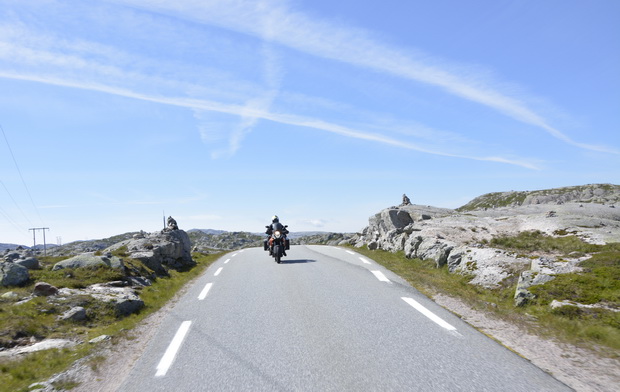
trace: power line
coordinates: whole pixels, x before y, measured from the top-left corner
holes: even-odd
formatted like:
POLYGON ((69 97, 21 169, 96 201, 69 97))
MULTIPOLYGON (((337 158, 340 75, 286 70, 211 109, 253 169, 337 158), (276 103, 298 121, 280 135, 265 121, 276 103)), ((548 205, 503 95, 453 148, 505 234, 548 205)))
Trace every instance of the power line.
POLYGON ((17 232, 23 233, 24 237, 25 235, 26 229, 13 220, 0 206, 0 214, 3 215, 7 222, 8 222, 15 228, 17 232))
POLYGON ((39 212, 39 210, 34 202, 28 187, 26 183, 20 170, 8 140, 6 136, 5 132, 2 126, 0 124, 0 129, 2 132, 6 143, 14 163, 26 191, 33 206, 41 222, 43 222, 43 220, 39 212))
POLYGON ((28 223, 30 226, 34 226, 33 225, 14 198, 4 183, 0 179, 0 184, 2 185, 9 196, 17 208, 28 223))

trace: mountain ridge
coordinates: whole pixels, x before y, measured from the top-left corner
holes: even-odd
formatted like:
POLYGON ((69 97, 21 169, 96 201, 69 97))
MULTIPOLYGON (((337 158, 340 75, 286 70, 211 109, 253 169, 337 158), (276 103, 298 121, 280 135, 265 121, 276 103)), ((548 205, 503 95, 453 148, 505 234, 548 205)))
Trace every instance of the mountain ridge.
MULTIPOLYGON (((453 210, 433 207, 449 212, 461 213, 533 205, 557 205, 567 203, 612 204, 620 203, 620 185, 601 183, 553 188, 531 191, 512 191, 487 193, 473 199, 464 205, 453 210)), ((84 251, 94 251, 103 249, 118 241, 126 239, 132 236, 138 232, 129 232, 103 239, 74 241, 60 246, 60 248, 72 247, 84 251)), ((247 240, 240 243, 246 246, 261 246, 260 236, 265 236, 262 232, 229 231, 214 229, 200 229, 194 228, 187 231, 191 235, 197 232, 210 236, 227 236, 231 233, 241 233, 247 240), (255 236, 251 241, 249 241, 250 236, 255 236)), ((316 237, 313 239, 319 241, 322 236, 328 237, 334 232, 324 231, 315 231, 297 232, 293 231, 288 235, 292 239, 307 237, 316 237)), ((25 245, 0 243, 0 251, 5 252, 11 249, 15 249, 19 246, 26 249, 32 248, 25 245)), ((48 249, 58 245, 48 244, 48 249)), ((220 242, 226 242, 227 238, 222 238, 220 242)), ((37 245, 37 249, 42 248, 42 245, 37 245)))

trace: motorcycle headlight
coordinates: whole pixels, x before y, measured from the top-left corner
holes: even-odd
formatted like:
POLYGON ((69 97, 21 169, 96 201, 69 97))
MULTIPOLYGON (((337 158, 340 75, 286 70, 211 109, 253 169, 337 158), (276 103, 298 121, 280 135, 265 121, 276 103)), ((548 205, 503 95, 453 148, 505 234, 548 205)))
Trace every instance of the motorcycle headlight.
POLYGON ((281 232, 279 231, 275 231, 274 235, 275 237, 275 238, 279 239, 281 236, 281 232))

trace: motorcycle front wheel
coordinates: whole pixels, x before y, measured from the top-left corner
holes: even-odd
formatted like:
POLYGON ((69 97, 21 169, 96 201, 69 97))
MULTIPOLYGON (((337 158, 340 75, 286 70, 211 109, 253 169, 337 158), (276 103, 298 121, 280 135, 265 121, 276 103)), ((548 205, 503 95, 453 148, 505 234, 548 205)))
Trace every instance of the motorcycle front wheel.
POLYGON ((281 257, 280 246, 276 245, 273 250, 274 254, 275 261, 278 263, 281 263, 281 257))

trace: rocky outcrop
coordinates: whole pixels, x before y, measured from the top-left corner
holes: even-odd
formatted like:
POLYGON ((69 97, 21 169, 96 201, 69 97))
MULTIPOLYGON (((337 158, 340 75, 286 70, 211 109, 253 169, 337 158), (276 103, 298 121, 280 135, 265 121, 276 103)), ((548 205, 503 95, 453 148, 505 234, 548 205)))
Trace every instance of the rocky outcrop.
POLYGON ((112 252, 118 250, 125 249, 129 258, 141 261, 146 266, 160 276, 164 276, 168 275, 167 269, 181 270, 193 267, 195 263, 191 255, 191 243, 188 235, 185 231, 176 229, 166 229, 159 232, 139 235, 134 238, 120 242, 106 249, 104 252, 112 252))
POLYGON ((245 232, 225 232, 209 230, 205 231, 206 230, 191 229, 188 233, 196 251, 207 253, 213 250, 220 251, 224 251, 244 248, 247 247, 261 247, 265 236, 253 233, 245 232))
POLYGON ((144 305, 144 301, 140 299, 136 291, 130 287, 117 287, 106 284, 95 284, 83 289, 77 289, 61 288, 58 292, 58 296, 63 297, 68 297, 89 296, 99 301, 112 304, 118 316, 126 316, 140 310, 144 305))
POLYGON ((56 246, 47 250, 48 256, 61 257, 61 256, 70 257, 85 253, 101 252, 105 249, 119 242, 130 239, 134 236, 140 234, 140 232, 129 232, 102 239, 70 242, 59 246, 56 246))
POLYGON ((11 262, 25 267, 30 270, 36 269, 40 269, 40 265, 38 259, 35 258, 32 250, 19 247, 14 251, 7 251, 3 258, 5 262, 11 262))
POLYGON ((578 265, 581 259, 558 261, 544 257, 532 260, 530 269, 521 273, 517 285, 514 298, 516 307, 525 305, 536 297, 529 290, 530 287, 543 284, 552 280, 559 274, 570 273, 582 270, 578 265))
POLYGON ((350 241, 357 247, 366 246, 370 249, 380 249, 393 252, 404 251, 406 257, 433 261, 438 268, 447 265, 449 271, 472 275, 472 283, 488 287, 496 286, 509 275, 507 268, 514 263, 529 263, 525 260, 519 260, 503 251, 492 249, 483 249, 476 245, 485 239, 490 239, 493 231, 488 223, 469 216, 460 215, 455 210, 426 206, 407 205, 399 207, 390 207, 369 218, 369 225, 350 241))
POLYGON ((370 249, 380 249, 393 252, 403 251, 406 257, 431 260, 439 267, 446 265, 450 272, 465 274, 472 277, 471 283, 491 288, 499 285, 505 280, 526 269, 532 272, 525 272, 515 297, 518 301, 527 300, 527 287, 542 282, 546 275, 550 276, 571 271, 573 267, 566 263, 541 261, 532 262, 529 258, 502 250, 489 247, 488 243, 497 236, 514 236, 523 231, 539 231, 552 236, 574 235, 589 243, 602 244, 609 242, 620 242, 620 209, 610 205, 601 204, 594 201, 615 202, 620 194, 620 185, 592 185, 516 194, 512 192, 485 195, 456 210, 416 205, 404 205, 387 208, 369 218, 369 225, 351 239, 350 243, 357 247, 366 246, 370 249), (567 202, 578 199, 579 203, 567 202))
POLYGON ((92 253, 84 253, 59 262, 54 265, 52 269, 54 271, 67 268, 89 268, 106 267, 119 269, 123 268, 123 263, 120 258, 109 254, 105 256, 99 256, 92 253))
POLYGON ((477 197, 465 205, 459 208, 459 211, 469 211, 487 208, 495 208, 545 204, 550 205, 560 205, 568 202, 583 204, 583 203, 614 204, 620 202, 620 186, 609 184, 591 184, 589 185, 567 187, 534 191, 517 191, 490 193, 477 197))
POLYGON ((350 241, 354 234, 346 233, 330 233, 318 233, 309 235, 305 235, 291 239, 291 245, 323 245, 336 246, 342 244, 346 244, 350 241))
POLYGON ((29 273, 27 268, 18 264, 11 262, 2 262, 0 265, 0 287, 5 286, 19 286, 23 285, 29 281, 30 277, 29 273))

